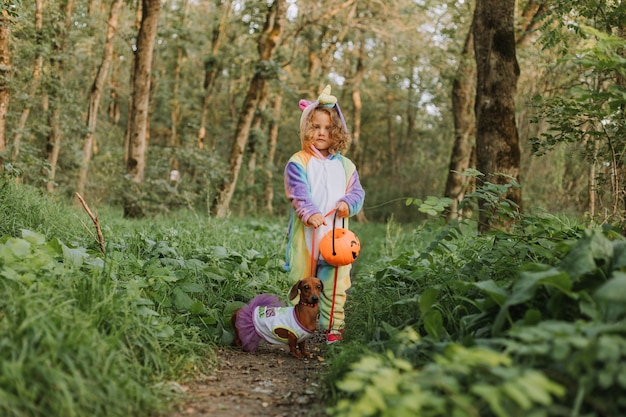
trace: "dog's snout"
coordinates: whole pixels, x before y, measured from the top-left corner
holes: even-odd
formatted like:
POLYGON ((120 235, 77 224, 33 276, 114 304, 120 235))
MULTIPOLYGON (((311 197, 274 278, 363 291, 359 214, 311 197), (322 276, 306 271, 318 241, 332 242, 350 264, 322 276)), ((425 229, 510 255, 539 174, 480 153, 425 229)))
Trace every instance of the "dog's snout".
POLYGON ((319 297, 317 295, 313 295, 312 297, 312 301, 315 303, 319 301, 319 297))

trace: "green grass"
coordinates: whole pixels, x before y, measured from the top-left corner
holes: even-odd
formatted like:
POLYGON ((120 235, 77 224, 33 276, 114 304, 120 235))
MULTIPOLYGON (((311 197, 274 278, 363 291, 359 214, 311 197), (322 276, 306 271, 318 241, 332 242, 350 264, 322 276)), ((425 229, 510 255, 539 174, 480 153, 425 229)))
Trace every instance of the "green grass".
POLYGON ((90 236, 93 231, 92 222, 82 208, 71 206, 48 195, 39 189, 28 186, 19 186, 10 181, 0 178, 0 236, 7 235, 17 237, 21 235, 21 230, 26 229, 40 233, 49 238, 55 237, 67 242, 96 247, 98 241, 90 236))
MULTIPOLYGON (((386 224, 352 223, 361 241, 361 253, 353 269, 353 285, 346 304, 346 340, 328 350, 325 389, 329 416, 387 415, 462 416, 623 415, 626 404, 618 394, 625 389, 626 335, 626 240, 611 227, 589 231, 571 221, 543 213, 522 217, 515 229, 479 236, 473 223, 449 224, 436 220, 406 226, 391 220, 386 224)), ((0 188, 0 231, 0 391, 0 416, 147 416, 167 412, 178 399, 167 387, 215 364, 215 347, 231 342, 230 313, 260 291, 286 295, 291 283, 283 270, 286 218, 210 220, 185 211, 139 220, 124 220, 119 211, 103 207, 98 215, 105 240, 105 257, 86 227, 76 220, 86 214, 26 188, 4 183, 0 188)))

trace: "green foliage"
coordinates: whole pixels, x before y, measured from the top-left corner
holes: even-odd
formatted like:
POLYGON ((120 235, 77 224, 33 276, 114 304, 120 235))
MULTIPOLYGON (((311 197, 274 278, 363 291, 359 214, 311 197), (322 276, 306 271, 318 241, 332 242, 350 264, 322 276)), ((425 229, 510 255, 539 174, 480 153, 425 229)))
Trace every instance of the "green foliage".
MULTIPOLYGON (((540 372, 514 364, 507 354, 480 347, 466 347, 456 344, 448 344, 441 354, 434 355, 432 362, 417 370, 409 361, 398 357, 391 351, 380 354, 365 355, 352 365, 350 371, 336 384, 349 398, 342 399, 328 412, 334 416, 462 416, 492 415, 500 417, 521 416, 547 416, 555 398, 564 396, 565 388, 549 379, 540 372)), ((398 337, 397 344, 419 343, 419 337, 414 331, 404 331, 398 337)))
MULTIPOLYGON (((157 148, 150 151, 151 165, 146 169, 148 177, 143 184, 137 184, 127 177, 119 181, 110 189, 101 189, 99 196, 105 196, 113 205, 126 206, 132 207, 138 217, 146 216, 153 217, 157 215, 184 209, 198 212, 202 214, 208 213, 210 200, 216 192, 219 182, 225 174, 224 165, 208 152, 187 147, 179 148, 157 148), (178 169, 178 177, 171 177, 172 171, 170 161, 177 161, 178 169)), ((103 168, 111 160, 102 161, 103 168)), ((120 172, 115 172, 111 175, 124 175, 120 172)))
POLYGON ((617 36, 624 18, 624 8, 612 2, 591 2, 582 0, 573 2, 556 1, 552 8, 552 12, 546 20, 542 40, 546 46, 568 45, 566 37, 575 32, 580 38, 572 47, 561 51, 561 58, 550 64, 553 71, 560 71, 567 66, 567 72, 574 72, 577 76, 565 80, 555 95, 537 95, 533 100, 538 114, 531 121, 546 123, 549 129, 530 139, 533 154, 542 156, 564 143, 577 143, 577 150, 590 166, 597 167, 592 178, 594 192, 598 195, 596 211, 603 209, 609 214, 602 214, 614 223, 623 219, 622 209, 617 208, 620 192, 612 177, 612 172, 623 170, 621 161, 626 150, 626 143, 623 139, 625 131, 623 112, 626 101, 623 82, 626 73, 624 69, 626 61, 623 54, 626 41, 623 35, 617 36), (566 31, 563 22, 568 21, 566 31), (560 19, 564 14, 568 19, 560 19), (547 29, 554 22, 553 28, 547 29))
POLYGON ((165 370, 164 356, 160 352, 158 320, 139 314, 139 304, 124 287, 125 285, 106 276, 104 261, 89 254, 84 248, 67 246, 55 239, 48 241, 42 235, 24 230, 21 238, 5 237, 0 244, 0 285, 3 296, 0 305, 0 414, 7 416, 85 415, 106 416, 146 415, 149 410, 159 408, 170 395, 164 390, 156 387, 152 375, 165 370))
POLYGON ((334 382, 332 390, 337 403, 330 409, 332 415, 346 416, 421 415, 484 415, 488 416, 541 415, 622 415, 626 406, 615 394, 623 389, 621 346, 626 343, 626 310, 624 260, 626 240, 612 228, 586 230, 554 216, 524 216, 511 232, 494 232, 486 236, 477 236, 470 224, 445 225, 433 222, 416 229, 406 251, 379 261, 357 277, 349 302, 346 336, 362 347, 350 356, 338 354, 332 358, 334 382))
POLYGON ((495 341, 494 346, 501 347, 519 363, 531 363, 534 368, 542 369, 544 373, 568 389, 564 403, 570 406, 574 415, 622 415, 626 409, 626 403, 617 392, 622 392, 626 384, 624 376, 624 354, 626 346, 626 328, 623 322, 612 324, 585 322, 569 322, 546 320, 532 326, 517 327, 510 332, 507 338, 495 341))
POLYGON ((173 323, 187 329, 195 329, 205 342, 229 344, 231 340, 230 317, 234 306, 247 301, 255 294, 263 291, 287 295, 289 285, 282 270, 282 260, 277 256, 282 252, 268 242, 282 243, 278 235, 284 231, 277 227, 267 227, 261 223, 244 225, 188 219, 196 227, 190 228, 180 222, 169 224, 164 219, 156 225, 153 221, 124 223, 118 226, 127 230, 128 234, 118 234, 118 239, 110 243, 121 258, 114 271, 116 275, 130 282, 143 295, 146 310, 172 318, 173 323), (258 247, 236 247, 244 242, 250 243, 250 236, 258 243, 258 247))
POLYGON ((420 212, 427 214, 431 216, 435 216, 441 214, 448 207, 453 203, 453 200, 449 198, 440 198, 433 196, 429 196, 424 200, 411 198, 407 199, 406 204, 407 206, 412 205, 417 205, 420 212))

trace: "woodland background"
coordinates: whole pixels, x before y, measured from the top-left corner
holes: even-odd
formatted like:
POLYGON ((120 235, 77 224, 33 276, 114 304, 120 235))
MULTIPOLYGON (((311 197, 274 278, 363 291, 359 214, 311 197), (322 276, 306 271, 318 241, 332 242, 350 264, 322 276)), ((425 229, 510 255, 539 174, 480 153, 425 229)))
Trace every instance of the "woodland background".
MULTIPOLYGON (((300 98, 314 99, 325 84, 332 84, 355 140, 347 155, 357 163, 367 197, 363 219, 413 221, 423 214, 406 207, 406 198, 456 197, 451 184, 451 167, 459 172, 476 167, 473 101, 476 77, 472 41, 475 2, 459 0, 321 0, 315 1, 155 0, 6 0, 3 4, 1 51, 0 157, 4 175, 43 188, 62 199, 72 199, 77 191, 91 204, 123 207, 126 216, 137 217, 183 208, 210 215, 284 215, 289 208, 283 194, 282 170, 289 156, 299 148, 297 103, 300 98), (465 109, 458 108, 460 94, 465 96, 465 109), (149 27, 155 30, 154 39, 147 37, 149 27), (458 165, 460 152, 466 161, 458 165)), ((623 218, 624 92, 624 5, 615 1, 532 1, 504 2, 483 12, 487 19, 509 8, 519 79, 513 80, 516 128, 519 141, 519 174, 512 179, 521 185, 520 207, 583 216, 601 222, 623 218)), ((456 179, 459 185, 472 184, 472 175, 456 179)))
POLYGON ((326 350, 322 403, 329 416, 611 416, 626 415, 626 241, 624 230, 624 107, 626 103, 625 3, 617 1, 565 0, 390 1, 6 0, 0 3, 0 330, 0 414, 11 416, 167 416, 181 398, 179 385, 214 370, 217 347, 232 343, 231 313, 259 293, 287 294, 289 287, 284 270, 285 229, 275 218, 288 212, 281 178, 285 160, 298 149, 299 98, 314 99, 325 84, 333 85, 355 139, 348 155, 356 161, 367 196, 362 221, 351 224, 364 245, 354 268, 344 342, 326 350), (82 207, 71 207, 76 192, 99 211, 103 234, 95 237, 82 207), (496 223, 482 223, 484 213, 497 214, 496 223))

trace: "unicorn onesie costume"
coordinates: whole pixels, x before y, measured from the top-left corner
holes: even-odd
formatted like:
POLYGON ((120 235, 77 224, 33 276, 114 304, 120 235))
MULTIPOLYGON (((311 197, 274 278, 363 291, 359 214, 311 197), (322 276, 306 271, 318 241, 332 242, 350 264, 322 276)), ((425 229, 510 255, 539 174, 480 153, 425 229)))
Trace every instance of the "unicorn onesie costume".
MULTIPOLYGON (((325 290, 320 302, 320 328, 326 331, 329 343, 328 333, 337 334, 344 328, 344 307, 347 291, 351 285, 350 275, 351 265, 336 267, 327 263, 319 252, 319 243, 327 232, 332 230, 334 216, 329 216, 340 202, 345 202, 349 209, 349 217, 357 214, 362 208, 365 193, 360 183, 358 173, 354 163, 339 152, 331 152, 325 157, 315 146, 306 147, 304 142, 308 121, 313 112, 320 107, 325 107, 336 111, 346 136, 348 131, 336 98, 330 94, 330 86, 327 86, 315 102, 300 100, 301 117, 300 122, 300 136, 302 149, 291 157, 285 166, 284 177, 286 195, 292 205, 289 228, 285 270, 289 271, 290 281, 294 283, 304 277, 314 275, 323 282, 325 290), (317 213, 326 216, 326 225, 322 225, 315 229, 307 225, 309 218, 317 213)), ((349 228, 349 219, 336 217, 335 222, 337 227, 349 228)))

